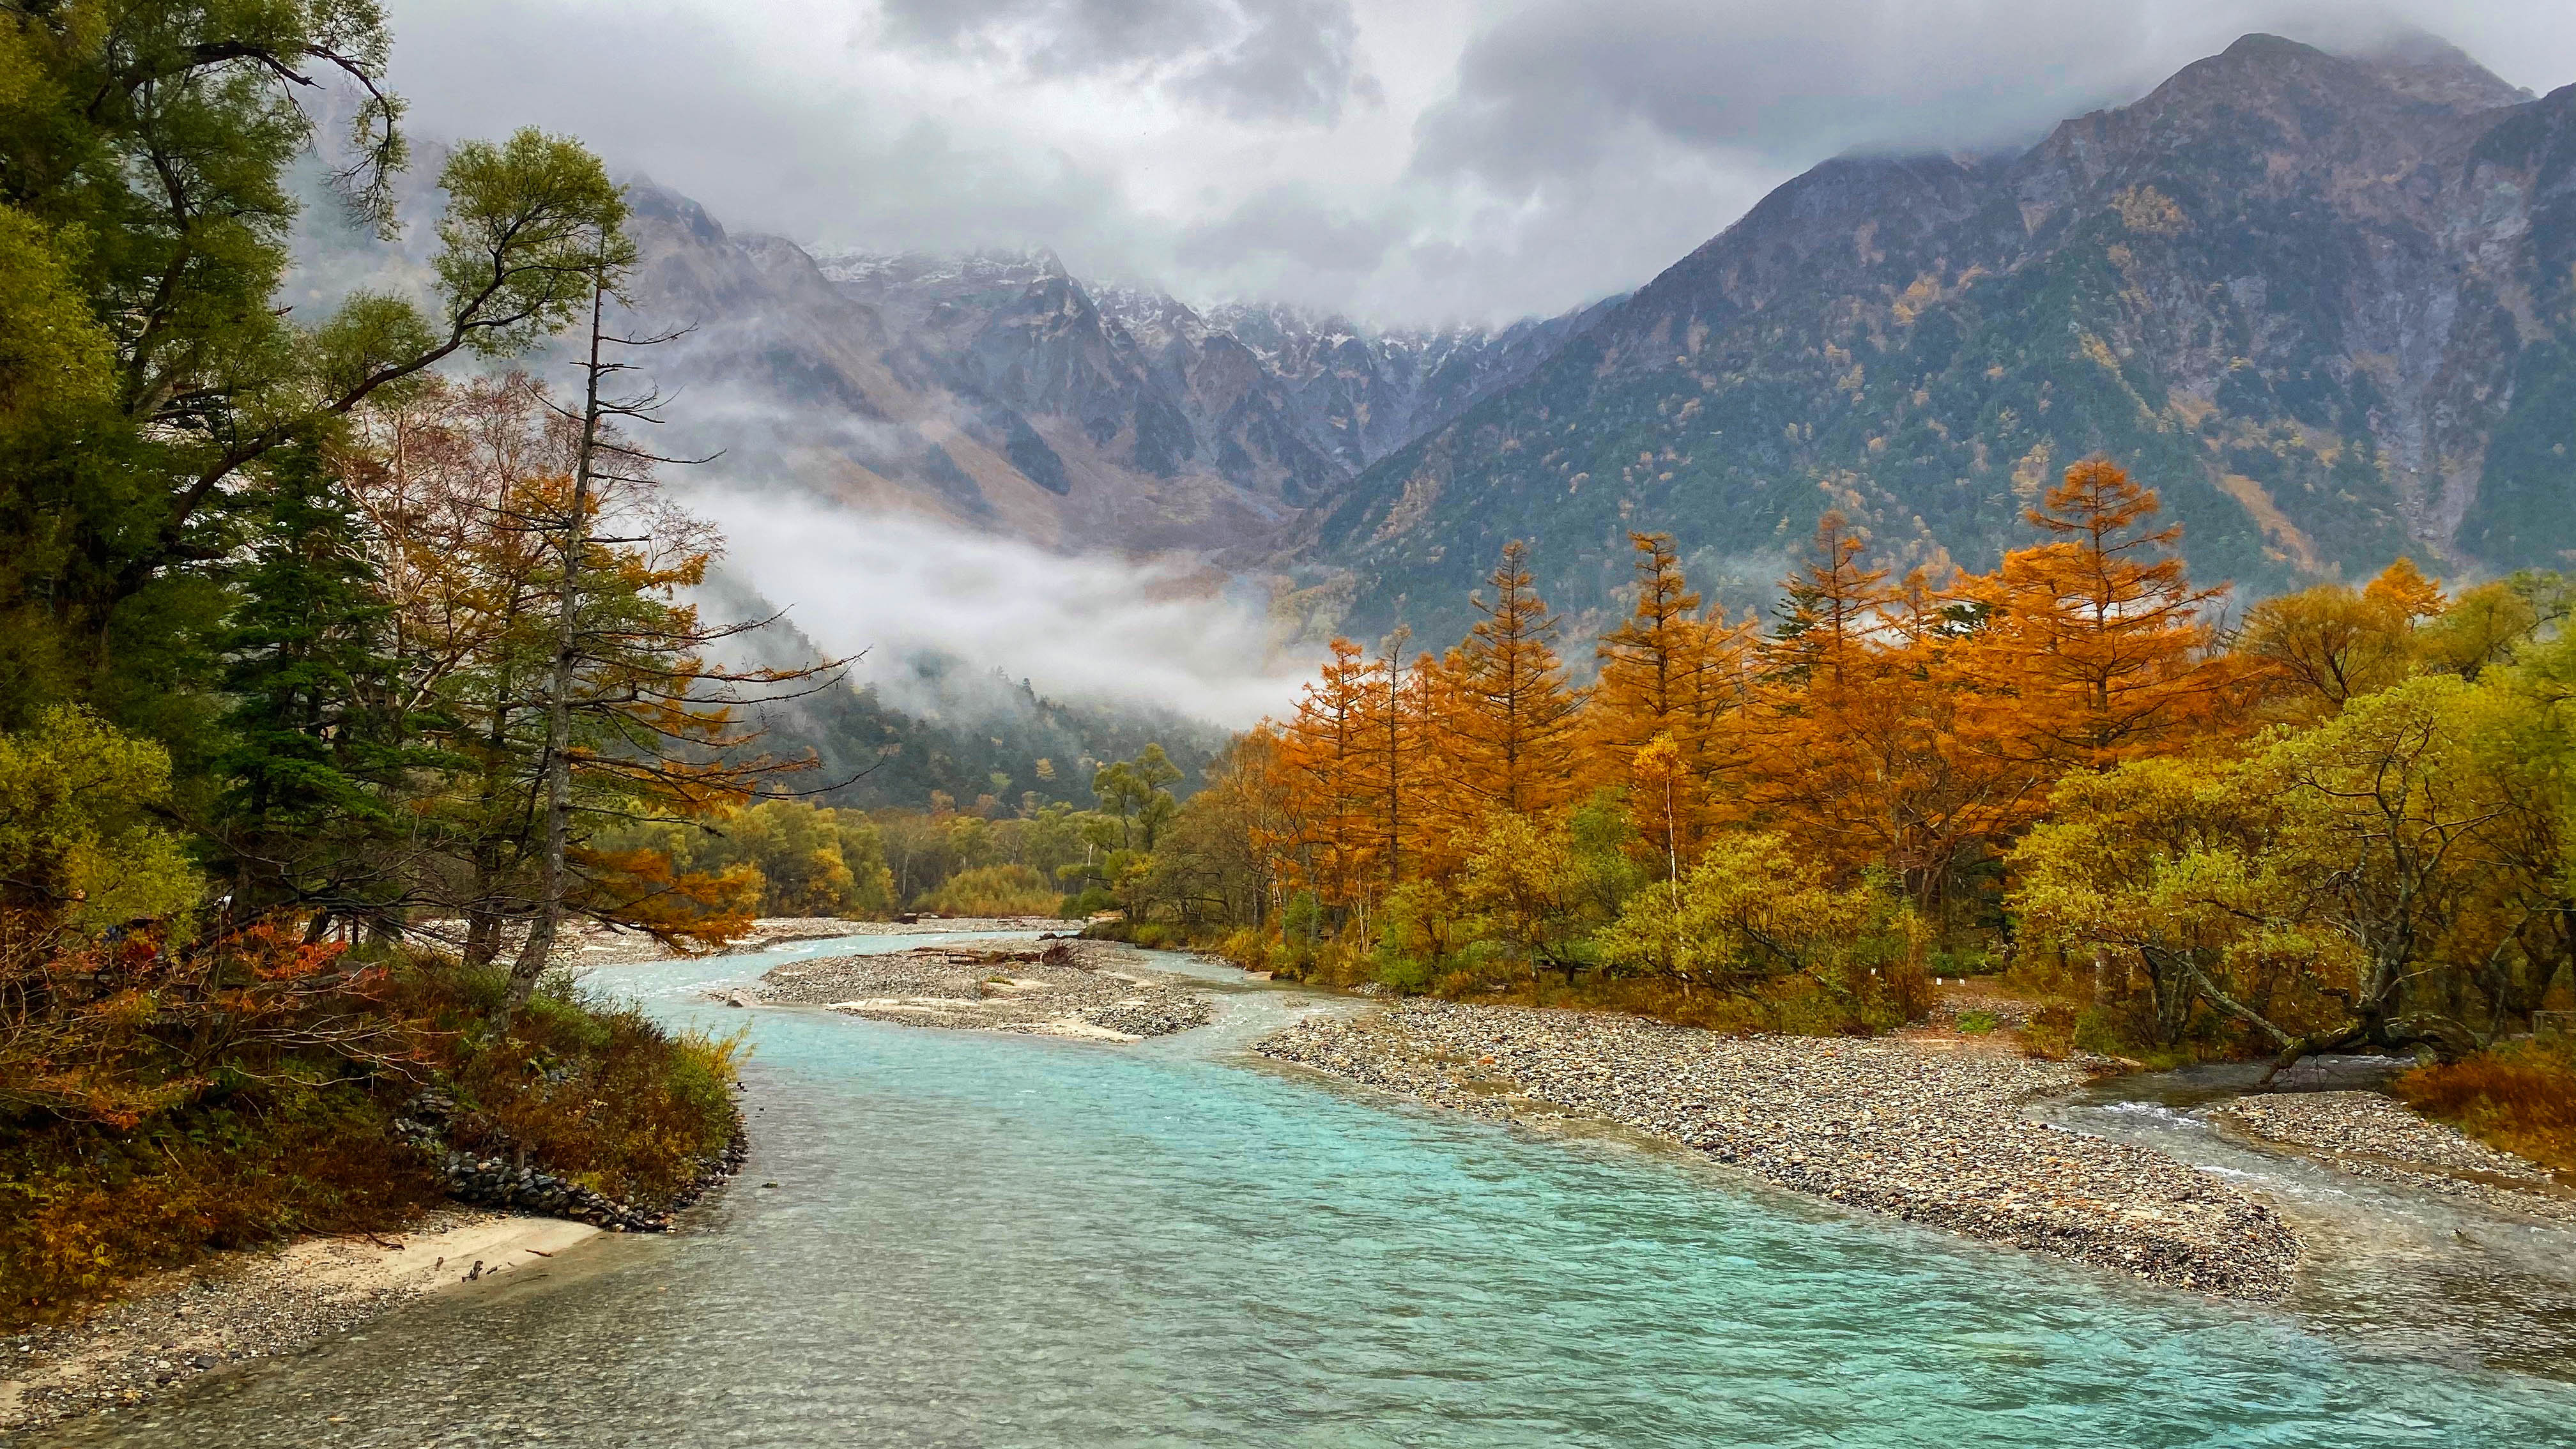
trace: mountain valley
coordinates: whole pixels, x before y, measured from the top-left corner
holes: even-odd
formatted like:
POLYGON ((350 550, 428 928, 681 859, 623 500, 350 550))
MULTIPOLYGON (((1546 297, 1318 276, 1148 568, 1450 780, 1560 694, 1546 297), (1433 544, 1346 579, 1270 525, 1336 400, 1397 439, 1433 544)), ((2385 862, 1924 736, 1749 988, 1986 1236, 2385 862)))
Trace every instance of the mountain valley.
POLYGON ((1758 604, 1828 507, 1862 524, 1887 562, 1985 564, 2021 537, 2020 511, 2067 462, 2105 451, 2154 481, 2199 573, 2262 594, 2314 578, 2363 576, 2402 553, 2458 575, 2557 565, 2576 538, 2569 502, 2576 373, 2576 89, 2536 99, 2423 37, 2354 59, 2259 34, 2186 69, 2134 105, 2072 119, 2020 154, 1848 156, 1815 167, 1633 295, 1499 329, 1379 330, 1286 306, 1190 306, 1154 291, 1084 283, 1046 252, 935 257, 818 251, 725 229, 685 197, 635 188, 647 260, 641 309, 699 327, 666 369, 690 394, 689 441, 727 448, 729 474, 792 483, 852 509, 897 508, 1062 550, 1188 551, 1220 574, 1267 577, 1289 633, 1455 632, 1503 541, 1531 539, 1540 585, 1579 632, 1621 605, 1631 529, 1672 531, 1705 587, 1740 609, 1758 604))

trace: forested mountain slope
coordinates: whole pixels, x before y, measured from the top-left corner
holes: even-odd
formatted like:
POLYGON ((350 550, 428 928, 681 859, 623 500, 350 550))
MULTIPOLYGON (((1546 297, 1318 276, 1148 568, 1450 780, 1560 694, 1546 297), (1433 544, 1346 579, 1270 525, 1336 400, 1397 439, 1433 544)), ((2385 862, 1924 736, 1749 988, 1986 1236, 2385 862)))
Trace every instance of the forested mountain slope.
POLYGON ((2021 508, 2071 460, 2106 451, 2160 488, 2198 574, 2265 590, 2311 576, 2357 576, 2405 552, 2455 571, 2562 565, 2576 529, 2576 86, 2536 100, 2429 39, 2357 59, 2258 34, 2184 70, 2137 104, 2068 121, 2026 154, 1836 159, 1796 179, 1574 339, 1531 375, 1379 462, 1313 519, 1307 557, 1346 626, 1366 633, 1402 618, 1441 638, 1463 623, 1463 598, 1510 537, 1533 539, 1540 585, 1584 629, 1628 579, 1628 529, 1671 530, 1706 583, 1739 600, 1763 593, 1829 506, 1861 521, 1886 559, 1987 565, 2019 535, 2021 508))

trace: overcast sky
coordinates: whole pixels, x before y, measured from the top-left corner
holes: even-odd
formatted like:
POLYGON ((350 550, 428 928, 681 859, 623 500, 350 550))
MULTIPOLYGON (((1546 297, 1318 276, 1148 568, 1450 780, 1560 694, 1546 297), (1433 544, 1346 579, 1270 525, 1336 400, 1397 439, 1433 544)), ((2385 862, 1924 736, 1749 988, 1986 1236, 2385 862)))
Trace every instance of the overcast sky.
POLYGON ((1053 246, 1079 276, 1159 284, 1192 301, 1279 296, 1382 322, 1490 320, 1550 312, 1639 284, 1733 220, 1765 191, 1820 159, 1857 146, 1956 148, 2027 142, 2057 118, 2133 98, 2172 70, 2258 28, 2336 49, 2398 18, 2452 39, 2513 83, 2544 91, 2576 79, 2576 23, 2567 0, 2400 0, 2377 6, 2161 0, 1242 0, 393 0, 397 76, 421 132, 461 138, 532 124, 579 134, 610 159, 698 198, 732 229, 775 231, 821 247, 1053 246))

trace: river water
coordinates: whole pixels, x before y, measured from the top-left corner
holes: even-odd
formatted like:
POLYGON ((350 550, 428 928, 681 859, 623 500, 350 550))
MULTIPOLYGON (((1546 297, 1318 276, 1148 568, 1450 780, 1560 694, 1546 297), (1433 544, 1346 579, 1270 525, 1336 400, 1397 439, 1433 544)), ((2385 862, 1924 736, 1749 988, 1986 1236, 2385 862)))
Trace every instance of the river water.
MULTIPOLYGON (((667 1237, 604 1237, 487 1290, 428 1299, 302 1357, 220 1376, 162 1406, 90 1421, 55 1442, 123 1446, 392 1446, 1795 1445, 2576 1445, 2576 1392, 2552 1301, 2507 1308, 2504 1335, 2406 1329, 2423 1311, 2401 1293, 2347 1310, 2228 1304, 1808 1203, 1672 1153, 1609 1138, 1546 1138, 1339 1089, 1246 1056, 1244 1045, 1324 999, 1227 981, 1215 1026, 1133 1047, 910 1028, 803 1010, 725 1011, 699 993, 795 956, 926 944, 920 936, 806 944, 759 956, 603 970, 595 979, 675 1019, 752 1028, 750 1167, 667 1237)), ((2220 1171, 2254 1170, 2145 1106, 2100 1102, 2069 1109, 2078 1125, 2182 1142, 2220 1171)))

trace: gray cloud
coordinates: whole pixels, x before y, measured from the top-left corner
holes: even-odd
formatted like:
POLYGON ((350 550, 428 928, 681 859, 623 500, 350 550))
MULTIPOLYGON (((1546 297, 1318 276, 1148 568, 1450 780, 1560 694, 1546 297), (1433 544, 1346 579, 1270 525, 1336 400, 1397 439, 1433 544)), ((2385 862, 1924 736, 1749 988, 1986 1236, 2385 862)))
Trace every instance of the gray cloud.
POLYGON ((621 171, 642 172, 698 201, 731 230, 950 248, 973 243, 1049 244, 1097 258, 1101 239, 1125 236, 1129 226, 1114 177, 1100 159, 1055 146, 999 145, 974 115, 886 104, 859 76, 780 77, 771 56, 685 0, 625 5, 613 0, 443 0, 434 8, 398 8, 394 80, 414 102, 415 129, 441 137, 493 136, 525 124, 583 137, 621 171), (534 75, 494 59, 499 36, 518 54, 583 56, 583 65, 534 75))
POLYGON ((1685 149, 1793 168, 1851 148, 1959 149, 2031 142, 2060 118, 2132 99, 2187 61, 2218 50, 2248 29, 2278 26, 2331 48, 2374 40, 2399 23, 2393 16, 2299 16, 2294 7, 2173 1, 2123 6, 2067 5, 2061 0, 1805 0, 1796 5, 1647 0, 1606 9, 1580 0, 1553 0, 1520 8, 1474 38, 1459 59, 1456 91, 1420 117, 1415 168, 1428 175, 1465 175, 1520 195, 1550 177, 1585 174, 1616 162, 1620 141, 1642 131, 1685 149))
POLYGON ((1174 92, 1246 121, 1303 118, 1327 122, 1338 118, 1346 101, 1354 97, 1373 103, 1382 102, 1383 92, 1375 78, 1355 70, 1354 59, 1359 23, 1347 0, 1266 0, 1242 8, 1248 31, 1233 48, 1211 56, 1174 81, 1174 92))
POLYGON ((1493 320, 1563 309, 1645 281, 1805 166, 1852 147, 1954 149, 2033 139, 2061 117, 2128 101, 2180 66, 2258 28, 2349 50, 2399 20, 2451 38, 2516 84, 2544 89, 2576 79, 2576 35, 2559 0, 2390 0, 2378 11, 2318 0, 2141 0, 2125 7, 2027 0, 886 0, 855 9, 831 0, 393 0, 397 75, 424 133, 485 136, 528 122, 585 136, 612 160, 698 198, 731 228, 770 230, 828 246, 953 251, 985 246, 1051 245, 1078 274, 1165 286, 1195 300, 1274 297, 1386 322, 1493 320))
POLYGON ((1318 273, 1365 274, 1377 269, 1404 235, 1405 225, 1394 217, 1366 220, 1338 207, 1303 184, 1276 187, 1252 197, 1225 217, 1191 229, 1179 242, 1174 256, 1183 266, 1213 271, 1276 258, 1318 273))
POLYGON ((898 44, 935 47, 1012 61, 1040 74, 1076 73, 1166 59, 1212 46, 1223 36, 1223 6, 1204 0, 889 0, 882 11, 885 37, 898 44))
POLYGON ((1366 99, 1378 94, 1376 81, 1354 70, 1354 47, 1360 27, 1349 0, 888 0, 883 12, 883 36, 895 44, 933 49, 1047 78, 1117 72, 1238 120, 1333 122, 1354 93, 1366 99))

